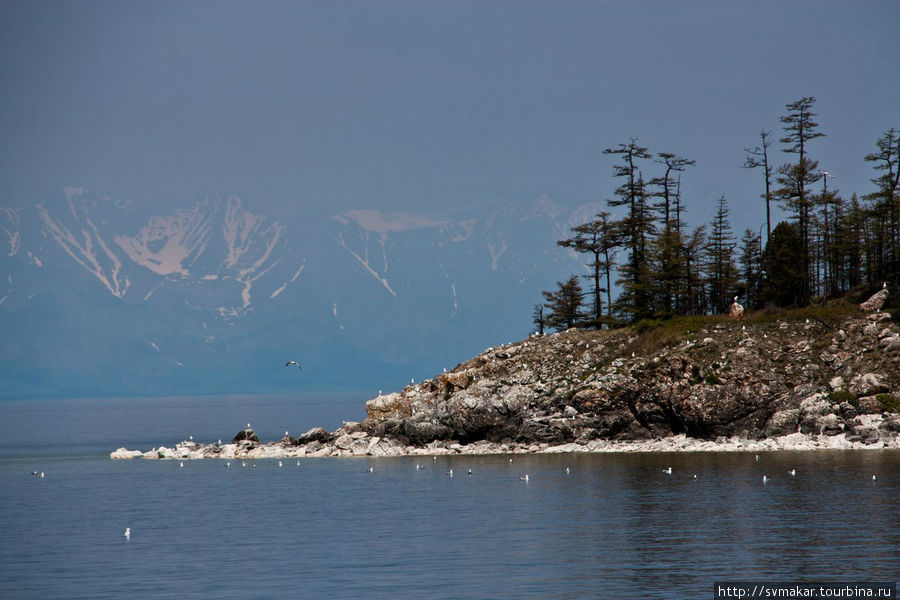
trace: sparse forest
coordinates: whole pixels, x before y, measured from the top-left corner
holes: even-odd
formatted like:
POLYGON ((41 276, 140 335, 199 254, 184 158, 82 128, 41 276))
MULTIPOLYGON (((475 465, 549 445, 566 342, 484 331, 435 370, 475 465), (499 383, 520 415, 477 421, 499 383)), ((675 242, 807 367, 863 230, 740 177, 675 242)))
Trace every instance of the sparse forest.
POLYGON ((844 198, 830 182, 831 176, 814 158, 817 139, 825 136, 815 119, 815 97, 805 97, 786 105, 786 113, 780 117, 782 136, 778 140, 786 162, 778 164, 771 131, 761 130, 757 145, 745 148, 744 168, 760 170, 760 198, 765 204, 767 220, 756 229, 747 228, 738 238, 730 225, 728 199, 721 195, 712 221, 689 230, 684 218, 688 207, 681 190, 681 179, 696 162, 669 152, 653 153, 634 139, 603 151, 616 159, 612 173, 617 186, 607 204, 612 209, 622 208, 619 220, 604 210, 589 221, 571 229, 572 236, 556 243, 586 257, 587 274, 556 283, 555 289, 543 292, 543 302, 536 304, 532 315, 536 331, 574 327, 603 328, 651 318, 725 313, 736 295, 749 311, 771 306, 802 307, 846 296, 856 299, 882 286, 900 284, 900 133, 891 127, 875 143, 874 151, 863 158, 872 165, 874 191, 844 198), (782 207, 789 220, 772 224, 772 205, 782 207))

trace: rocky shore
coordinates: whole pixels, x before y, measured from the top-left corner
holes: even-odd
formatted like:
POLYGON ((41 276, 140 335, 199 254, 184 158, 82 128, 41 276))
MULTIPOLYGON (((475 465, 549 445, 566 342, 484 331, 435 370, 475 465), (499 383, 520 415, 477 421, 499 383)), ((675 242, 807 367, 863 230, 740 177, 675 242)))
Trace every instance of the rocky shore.
POLYGON ((334 432, 315 427, 301 436, 262 443, 251 428, 240 431, 230 443, 201 444, 192 440, 144 451, 117 449, 110 458, 181 459, 215 458, 237 459, 454 454, 663 451, 728 451, 809 450, 836 448, 900 448, 900 328, 886 312, 808 311, 756 316, 743 320, 707 319, 673 321, 609 331, 568 330, 490 349, 451 371, 366 402, 367 419, 345 424, 334 432))

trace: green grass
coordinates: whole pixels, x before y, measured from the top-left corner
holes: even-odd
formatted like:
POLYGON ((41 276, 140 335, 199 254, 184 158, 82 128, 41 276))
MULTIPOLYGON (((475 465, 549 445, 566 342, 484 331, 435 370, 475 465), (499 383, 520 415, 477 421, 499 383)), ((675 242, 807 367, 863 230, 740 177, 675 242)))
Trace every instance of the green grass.
POLYGON ((890 394, 877 394, 876 399, 880 405, 882 411, 896 413, 900 413, 900 398, 897 397, 890 394))

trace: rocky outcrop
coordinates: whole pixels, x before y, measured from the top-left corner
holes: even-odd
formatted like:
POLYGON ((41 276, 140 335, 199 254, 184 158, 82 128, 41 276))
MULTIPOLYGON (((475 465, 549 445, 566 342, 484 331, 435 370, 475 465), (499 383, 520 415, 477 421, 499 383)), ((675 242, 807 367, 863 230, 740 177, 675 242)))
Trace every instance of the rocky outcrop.
MULTIPOLYGON (((900 351, 900 337, 889 313, 877 313, 866 316, 845 315, 829 322, 820 318, 761 318, 738 323, 721 320, 694 332, 667 325, 639 334, 633 330, 593 331, 571 330, 491 349, 450 372, 368 402, 363 429, 373 435, 390 437, 417 447, 431 443, 582 444, 595 440, 636 442, 680 435, 699 440, 733 437, 756 440, 798 433, 829 436, 852 434, 857 440, 873 443, 893 439, 892 429, 859 422, 860 413, 881 413, 877 394, 900 394, 900 351)), ((879 414, 874 419, 890 420, 879 414)))
MULTIPOLYGON (((362 423, 348 422, 334 432, 316 427, 297 437, 262 444, 249 426, 226 445, 183 442, 170 449, 163 447, 140 454, 145 458, 271 458, 315 456, 388 456, 406 454, 639 450, 900 447, 900 416, 895 412, 900 404, 900 329, 888 313, 854 314, 846 312, 753 317, 739 321, 717 318, 680 325, 677 320, 639 333, 633 328, 608 331, 569 330, 490 349, 452 370, 398 392, 376 397, 366 403, 366 418, 362 423)), ((113 459, 136 456, 123 448, 112 453, 113 459)))

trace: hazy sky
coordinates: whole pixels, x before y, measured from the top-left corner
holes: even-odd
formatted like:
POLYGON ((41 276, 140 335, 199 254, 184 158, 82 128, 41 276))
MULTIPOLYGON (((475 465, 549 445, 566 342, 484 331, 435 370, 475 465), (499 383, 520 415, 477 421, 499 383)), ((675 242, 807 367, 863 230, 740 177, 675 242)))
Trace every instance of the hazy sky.
POLYGON ((778 134, 786 102, 815 95, 819 124, 828 137, 813 142, 811 151, 844 194, 871 191, 872 170, 863 160, 883 131, 900 125, 900 1, 765 1, 423 2, 4 1, 0 2, 0 204, 20 205, 47 199, 69 184, 140 200, 183 201, 210 193, 237 193, 254 205, 288 214, 308 206, 394 208, 428 213, 486 201, 547 197, 568 205, 608 198, 613 190, 612 161, 601 151, 636 136, 654 152, 671 151, 698 161, 684 177, 690 219, 707 222, 720 195, 729 197, 736 229, 762 224, 761 173, 741 169, 745 146, 754 145, 763 126, 778 134))

